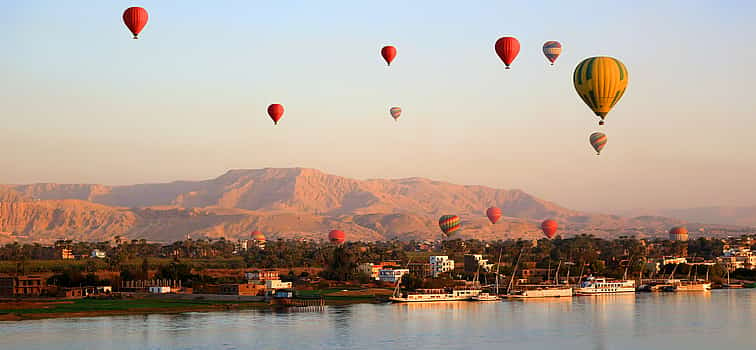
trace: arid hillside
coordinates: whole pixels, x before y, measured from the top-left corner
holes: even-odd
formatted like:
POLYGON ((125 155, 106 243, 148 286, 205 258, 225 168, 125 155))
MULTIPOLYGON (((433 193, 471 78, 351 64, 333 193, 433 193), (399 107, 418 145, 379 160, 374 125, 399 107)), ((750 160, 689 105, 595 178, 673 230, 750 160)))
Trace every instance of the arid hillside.
POLYGON ((634 235, 639 236, 663 235, 669 227, 684 221, 658 216, 643 216, 634 218, 578 212, 535 197, 523 191, 460 185, 420 178, 356 180, 323 173, 315 169, 289 168, 281 169, 232 170, 214 179, 199 181, 180 181, 168 183, 113 186, 94 184, 37 184, 0 186, 0 240, 24 239, 42 241, 64 238, 91 240, 106 240, 116 235, 160 241, 171 241, 189 237, 244 237, 252 230, 257 229, 274 238, 305 237, 320 238, 329 230, 336 228, 347 231, 351 240, 414 239, 441 239, 436 219, 442 214, 457 214, 464 220, 459 236, 467 238, 495 239, 504 238, 535 238, 540 236, 539 222, 547 217, 559 221, 561 234, 568 235, 586 233, 602 236, 634 235), (505 216, 497 225, 491 225, 483 214, 488 206, 500 206, 505 216))

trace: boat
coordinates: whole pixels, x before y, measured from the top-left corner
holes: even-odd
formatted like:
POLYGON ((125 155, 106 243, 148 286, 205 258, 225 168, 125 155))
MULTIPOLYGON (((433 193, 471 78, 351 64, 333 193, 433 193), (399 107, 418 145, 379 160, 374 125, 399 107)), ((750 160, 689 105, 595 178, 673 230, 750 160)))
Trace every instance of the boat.
POLYGON ((667 286, 665 286, 662 290, 666 292, 703 292, 711 290, 711 282, 706 280, 699 280, 670 280, 667 286))
POLYGON ((727 274, 727 283, 722 283, 722 288, 727 289, 735 289, 744 288, 744 283, 742 282, 731 283, 730 278, 730 272, 729 265, 727 269, 726 268, 727 274))
POLYGON ((583 296, 588 295, 618 294, 625 293, 635 293, 635 280, 609 280, 605 278, 589 276, 580 285, 580 287, 575 290, 575 295, 583 296))
POLYGON ((419 289, 415 291, 400 293, 396 293, 389 298, 390 301, 395 302, 429 302, 452 301, 470 301, 481 294, 481 290, 477 289, 454 289, 450 290, 442 289, 419 289))
POLYGON ((471 298, 472 301, 500 301, 501 299, 498 295, 492 294, 485 292, 481 292, 481 293, 471 298))
POLYGON ((520 289, 511 291, 506 297, 515 299, 532 298, 541 298, 564 297, 572 297, 573 293, 573 288, 562 285, 519 285, 520 289))

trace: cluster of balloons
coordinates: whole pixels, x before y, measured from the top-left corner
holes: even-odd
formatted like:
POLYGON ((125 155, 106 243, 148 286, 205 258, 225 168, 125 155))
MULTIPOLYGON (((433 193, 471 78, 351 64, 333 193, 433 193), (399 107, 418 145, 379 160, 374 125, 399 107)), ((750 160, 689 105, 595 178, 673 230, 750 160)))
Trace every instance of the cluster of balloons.
MULTIPOLYGON (((461 220, 459 216, 455 215, 444 215, 439 218, 438 224, 441 230, 446 237, 450 237, 461 228, 461 220)), ((556 234, 558 229, 558 225, 556 221, 551 219, 549 219, 542 222, 541 227, 544 234, 547 238, 552 239, 556 234)), ((502 216, 502 212, 500 208, 496 207, 489 207, 486 211, 486 215, 491 223, 492 224, 496 224, 502 216)))
MULTIPOLYGON (((604 125, 606 116, 619 101, 626 91, 629 79, 628 71, 624 64, 616 58, 600 56, 585 59, 576 66, 573 76, 573 82, 575 89, 580 97, 590 109, 600 118, 599 125, 604 125)), ((520 43, 517 38, 510 36, 500 37, 495 43, 494 48, 496 53, 504 64, 506 69, 510 69, 512 64, 520 52, 520 43)), ((123 12, 123 21, 132 34, 134 39, 138 39, 140 33, 146 25, 149 17, 147 11, 141 7, 130 7, 123 12)), ((439 220, 439 225, 443 233, 448 237, 461 228, 461 219, 456 215, 443 215, 439 220)), ((562 52, 562 44, 557 41, 546 41, 542 47, 543 53, 548 61, 553 65, 562 52)), ((607 135, 601 132, 594 132, 589 136, 589 142, 598 155, 607 143, 607 135)), ((276 126, 284 115, 284 108, 282 104, 270 104, 267 109, 267 113, 276 126)), ((383 46, 379 52, 389 68, 397 55, 397 48, 393 46, 383 46)), ((558 226, 555 220, 545 220, 540 227, 548 238, 553 238, 556 233, 558 226)), ((345 232, 338 230, 332 230, 327 237, 332 243, 340 244, 345 241, 345 232)), ((501 209, 492 206, 485 213, 494 225, 502 216, 501 209)), ((395 106, 389 108, 389 114, 397 122, 402 113, 402 107, 395 106)))
MULTIPOLYGON (((591 57, 582 61, 575 69, 573 77, 574 87, 581 98, 600 120, 599 125, 604 125, 607 114, 614 107, 624 94, 629 80, 627 69, 622 62, 615 58, 609 57, 591 57)), ((510 68, 520 51, 520 43, 518 39, 512 36, 500 37, 495 43, 494 48, 496 53, 504 64, 506 70, 510 68)), ((141 7, 130 7, 123 12, 123 21, 136 40, 147 23, 149 17, 147 11, 141 7)), ((557 41, 546 41, 542 47, 543 53, 548 61, 553 65, 562 52, 562 44, 557 41)), ((607 142, 607 135, 601 132, 595 132, 588 137, 591 145, 599 155, 607 142)), ((276 126, 284 114, 284 107, 280 104, 270 104, 267 110, 269 116, 276 126)), ((392 63, 399 53, 395 46, 384 46, 379 50, 388 67, 392 63)), ((403 112, 399 106, 389 107, 389 114, 396 122, 403 112)))

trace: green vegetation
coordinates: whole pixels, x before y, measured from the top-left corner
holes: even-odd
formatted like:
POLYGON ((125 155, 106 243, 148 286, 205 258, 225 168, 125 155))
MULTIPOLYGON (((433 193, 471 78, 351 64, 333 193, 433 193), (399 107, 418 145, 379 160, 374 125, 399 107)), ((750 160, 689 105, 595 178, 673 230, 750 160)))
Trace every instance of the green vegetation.
POLYGON ((211 307, 217 305, 244 304, 256 304, 252 302, 224 301, 188 300, 159 299, 148 298, 146 299, 80 299, 62 303, 50 303, 41 308, 9 309, 3 309, 4 304, 0 302, 0 314, 7 314, 11 313, 20 315, 29 314, 79 313, 84 312, 91 312, 116 311, 132 312, 142 310, 148 310, 153 311, 157 309, 173 309, 177 310, 206 307, 211 307))

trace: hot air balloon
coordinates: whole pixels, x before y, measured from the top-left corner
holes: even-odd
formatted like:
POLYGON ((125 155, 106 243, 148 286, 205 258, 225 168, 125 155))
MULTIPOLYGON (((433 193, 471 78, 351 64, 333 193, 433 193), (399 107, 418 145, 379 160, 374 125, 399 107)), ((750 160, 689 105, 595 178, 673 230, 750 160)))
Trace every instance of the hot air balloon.
POLYGON ((460 218, 455 215, 442 215, 439 220, 439 225, 443 233, 448 237, 454 232, 460 229, 461 225, 460 218))
POLYGON ((284 107, 280 104, 272 104, 268 107, 267 111, 270 117, 274 122, 275 125, 277 125, 278 121, 281 119, 284 112, 284 107))
POLYGON ((610 57, 592 57, 584 60, 575 68, 573 79, 574 86, 577 92, 582 99, 597 116, 601 118, 599 125, 604 125, 604 120, 609 111, 614 107, 624 94, 629 80, 628 72, 624 64, 617 59, 610 57))
POLYGON ((543 46, 543 52, 546 57, 551 63, 552 66, 554 63, 561 53, 562 49, 562 45, 557 41, 547 41, 543 46))
POLYGON ((683 241, 687 241, 688 239, 688 231, 686 227, 682 226, 677 226, 670 229, 669 234, 670 240, 683 241))
POLYGON ((506 69, 510 69, 510 65, 514 60, 517 56, 520 50, 520 43, 516 38, 512 37, 502 37, 497 40, 495 44, 495 50, 497 54, 504 63, 506 65, 506 69))
POLYGON ((492 224, 496 224, 498 220, 502 217, 502 213, 500 208, 495 207, 491 207, 487 209, 486 214, 492 224))
POLYGON ((266 238, 264 234, 260 231, 254 231, 251 233, 251 237, 253 240, 262 242, 266 241, 266 238))
POLYGON ((543 231, 547 238, 552 239, 555 235, 557 231, 558 227, 558 225, 556 221, 549 219, 542 222, 541 227, 543 231))
POLYGON ((345 240, 346 236, 344 232, 340 230, 333 230, 329 232, 328 237, 329 241, 332 243, 337 244, 341 244, 345 242, 345 240))
POLYGON ((607 142, 607 136, 603 133, 599 132, 595 132, 590 135, 589 139, 592 146, 595 150, 597 153, 597 155, 600 155, 601 150, 604 148, 607 142))
POLYGON ((391 107, 390 110, 390 115, 395 119, 393 120, 398 120, 401 115, 402 111, 403 110, 399 107, 391 107))
POLYGON ((381 54, 384 59, 387 63, 389 67, 392 61, 393 61, 397 54, 397 49, 393 46, 384 46, 381 50, 381 54))
POLYGON ((130 7, 125 10, 123 14, 123 20, 128 29, 133 33, 133 39, 138 39, 138 35, 146 25, 148 20, 148 13, 144 8, 140 7, 130 7))

